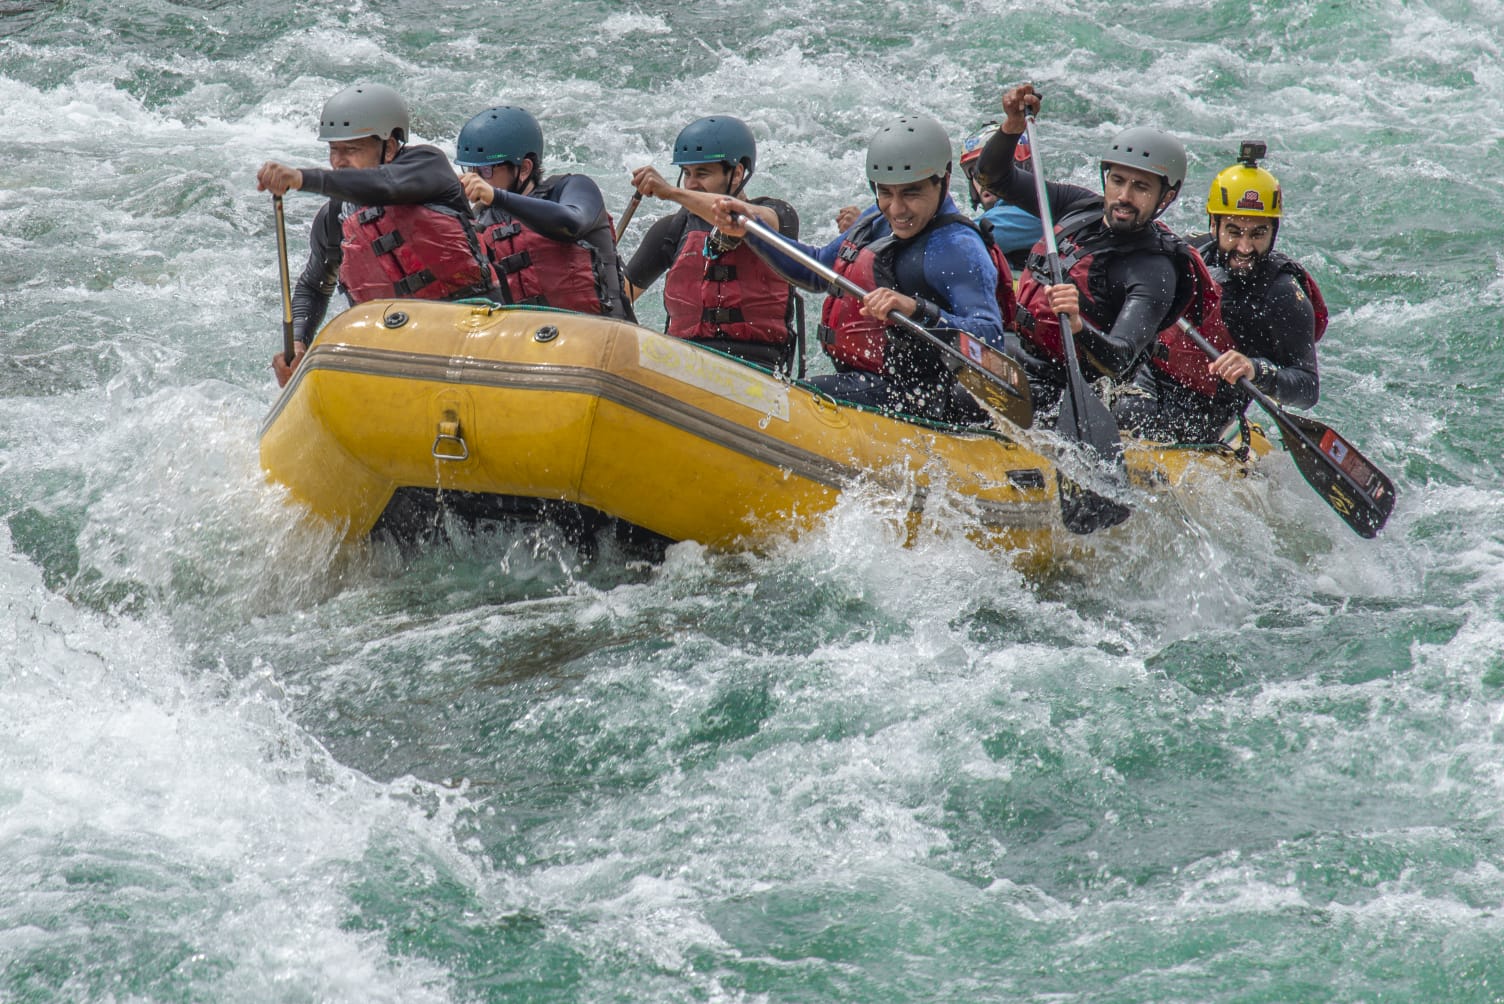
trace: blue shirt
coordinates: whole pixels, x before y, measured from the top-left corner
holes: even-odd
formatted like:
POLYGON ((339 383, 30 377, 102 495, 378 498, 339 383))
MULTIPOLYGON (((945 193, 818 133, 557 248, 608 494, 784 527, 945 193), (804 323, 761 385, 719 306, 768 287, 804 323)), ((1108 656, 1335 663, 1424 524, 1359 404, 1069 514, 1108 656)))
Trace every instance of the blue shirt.
POLYGON ((1027 211, 999 200, 993 207, 977 217, 978 222, 985 221, 992 223, 992 236, 999 249, 1006 254, 1021 250, 1030 250, 1043 236, 1041 219, 1027 211))
MULTIPOLYGON (((926 232, 926 240, 899 241, 894 263, 897 291, 909 296, 935 296, 940 318, 938 327, 965 330, 1000 350, 1005 350, 1003 323, 996 293, 998 273, 979 235, 968 226, 949 222, 926 232)), ((851 228, 821 249, 795 241, 787 242, 828 267, 833 267, 843 242, 849 234, 877 216, 870 233, 873 241, 891 235, 891 226, 874 205, 864 211, 851 228)), ((822 292, 829 288, 825 280, 757 236, 749 234, 748 238, 760 252, 765 252, 776 270, 793 283, 811 291, 822 292)), ((938 215, 960 214, 955 202, 947 195, 939 206, 938 215)))

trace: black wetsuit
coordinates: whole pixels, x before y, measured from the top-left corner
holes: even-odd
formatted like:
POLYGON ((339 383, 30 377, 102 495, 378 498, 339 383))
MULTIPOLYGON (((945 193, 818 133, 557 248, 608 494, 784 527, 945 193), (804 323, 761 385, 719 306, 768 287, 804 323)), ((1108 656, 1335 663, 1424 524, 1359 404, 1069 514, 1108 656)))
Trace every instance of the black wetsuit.
MULTIPOLYGON (((1045 182, 1051 219, 1058 225, 1067 218, 1091 210, 1097 217, 1077 232, 1074 242, 1084 250, 1092 250, 1105 261, 1100 267, 1094 261, 1088 289, 1083 290, 1082 315, 1103 334, 1086 329, 1076 335, 1078 345, 1098 370, 1119 378, 1131 371, 1157 339, 1159 331, 1175 321, 1179 276, 1174 258, 1162 251, 1149 226, 1127 234, 1112 231, 1103 218, 1106 203, 1100 194, 1079 186, 1045 182)), ((1041 216, 1033 174, 1015 165, 1014 152, 1019 136, 998 131, 987 141, 977 163, 976 174, 982 184, 1006 202, 1041 216)), ((1045 382, 1063 384, 1063 376, 1054 364, 1044 363, 1042 376, 1055 378, 1045 382)), ((1041 275, 1041 282, 1050 283, 1048 275, 1041 275)))
MULTIPOLYGON (((1249 357, 1256 371, 1251 381, 1257 388, 1285 405, 1308 409, 1318 401, 1319 385, 1315 344, 1315 312, 1293 262, 1278 252, 1270 252, 1250 272, 1229 271, 1225 254, 1218 249, 1213 235, 1192 241, 1205 258, 1212 276, 1222 285, 1221 317, 1238 351, 1249 357)), ((1187 389, 1156 368, 1144 367, 1133 383, 1146 397, 1127 397, 1116 411, 1125 427, 1158 440, 1212 441, 1246 409, 1251 398, 1234 384, 1221 383, 1213 399, 1187 389)))
POLYGON ((622 283, 622 274, 614 237, 602 194, 596 182, 584 175, 564 174, 546 178, 525 196, 496 188, 493 203, 482 211, 477 225, 482 229, 498 221, 498 213, 514 217, 542 236, 561 242, 585 242, 590 248, 597 279, 597 289, 607 315, 628 320, 636 319, 622 283))
POLYGON ((336 289, 342 254, 341 216, 346 205, 354 207, 385 205, 441 205, 454 209, 464 220, 470 217, 470 205, 446 154, 432 145, 403 146, 389 162, 375 168, 302 169, 302 191, 329 196, 329 201, 318 210, 310 232, 310 255, 292 290, 294 339, 306 345, 312 341, 327 312, 328 304, 336 289))

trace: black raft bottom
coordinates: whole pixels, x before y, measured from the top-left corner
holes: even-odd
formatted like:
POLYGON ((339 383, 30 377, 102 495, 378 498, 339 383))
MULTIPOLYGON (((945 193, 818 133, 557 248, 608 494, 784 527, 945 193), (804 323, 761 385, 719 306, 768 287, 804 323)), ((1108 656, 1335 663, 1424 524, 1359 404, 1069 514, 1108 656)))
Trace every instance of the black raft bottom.
POLYGON ((593 557, 602 541, 613 540, 620 551, 633 557, 661 562, 670 539, 594 509, 566 501, 414 487, 398 488, 371 532, 373 537, 391 540, 403 547, 428 545, 449 540, 454 530, 473 536, 519 527, 546 525, 554 528, 585 557, 593 557))

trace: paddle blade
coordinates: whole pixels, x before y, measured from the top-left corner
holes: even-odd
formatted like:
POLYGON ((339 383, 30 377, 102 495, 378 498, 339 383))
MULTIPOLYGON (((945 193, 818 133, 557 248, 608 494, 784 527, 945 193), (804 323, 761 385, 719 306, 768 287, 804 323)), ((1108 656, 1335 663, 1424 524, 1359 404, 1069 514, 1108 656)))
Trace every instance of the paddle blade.
POLYGON ((990 413, 1001 416, 1021 428, 1029 427, 1033 419, 1032 393, 1022 368, 1015 360, 964 331, 958 333, 958 352, 975 366, 956 366, 953 371, 957 380, 990 413))
POLYGON ((1062 523, 1072 533, 1084 535, 1115 526, 1127 520, 1132 513, 1130 508, 1104 496, 1087 490, 1057 470, 1057 489, 1059 494, 1062 523))
MULTIPOLYGON (((1078 410, 1075 396, 1068 387, 1061 400, 1061 412, 1057 427, 1061 435, 1082 445, 1085 461, 1092 466, 1101 468, 1105 476, 1118 487, 1126 484, 1126 466, 1116 424, 1100 399, 1083 387, 1085 407, 1078 410), (1100 417, 1090 414, 1093 405, 1100 410, 1100 417)), ((1073 533, 1087 534, 1114 526, 1127 520, 1132 511, 1129 507, 1088 489, 1061 473, 1057 467, 1057 483, 1063 524, 1073 533)))
POLYGON ((1061 398, 1061 407, 1057 429, 1062 438, 1083 444, 1096 463, 1126 475, 1122 444, 1116 421, 1101 399, 1090 390, 1084 378, 1070 380, 1061 398))
POLYGON ((1384 525, 1396 504, 1396 491, 1390 479, 1352 444, 1323 423, 1307 417, 1271 411, 1294 462, 1304 478, 1354 531, 1364 538, 1374 538, 1384 525))

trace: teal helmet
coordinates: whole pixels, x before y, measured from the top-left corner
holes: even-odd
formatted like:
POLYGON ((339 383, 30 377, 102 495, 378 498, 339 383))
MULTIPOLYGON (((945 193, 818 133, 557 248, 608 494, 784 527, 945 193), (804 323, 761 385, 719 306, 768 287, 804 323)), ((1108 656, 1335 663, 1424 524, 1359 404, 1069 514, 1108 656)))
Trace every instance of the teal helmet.
POLYGON ((455 162, 462 166, 471 167, 507 163, 520 164, 524 158, 531 157, 535 164, 540 163, 543 151, 543 134, 537 119, 525 109, 513 106, 495 106, 473 116, 462 128, 457 139, 455 162))
POLYGON ((672 163, 676 166, 722 162, 730 166, 740 163, 745 169, 744 183, 754 173, 756 161, 756 142, 750 129, 739 119, 729 116, 720 115, 699 118, 683 128, 676 139, 672 163))

